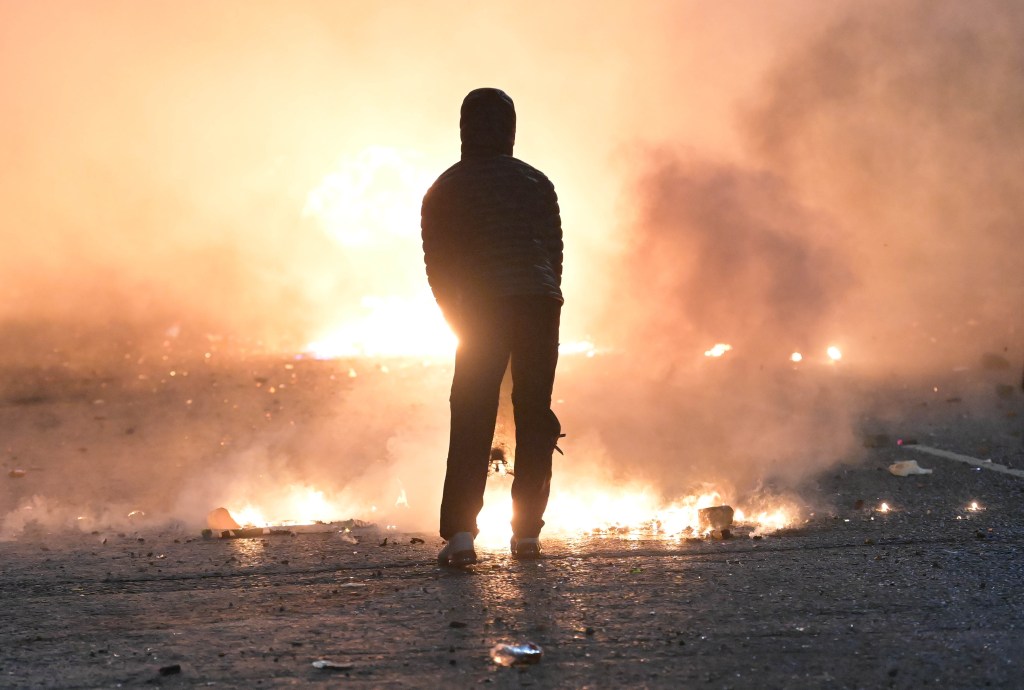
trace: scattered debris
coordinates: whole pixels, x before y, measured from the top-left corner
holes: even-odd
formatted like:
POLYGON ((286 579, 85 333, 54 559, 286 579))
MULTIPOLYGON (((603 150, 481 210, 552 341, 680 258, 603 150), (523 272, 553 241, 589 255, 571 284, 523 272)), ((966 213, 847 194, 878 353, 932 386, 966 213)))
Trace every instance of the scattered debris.
POLYGON ((514 471, 504 448, 500 446, 494 446, 491 450, 489 458, 489 474, 494 474, 500 476, 514 476, 514 471))
POLYGON ((8 473, 9 478, 22 478, 26 476, 26 472, 24 469, 17 468, 11 469, 8 473))
POLYGON ((212 530, 236 530, 242 527, 234 519, 226 508, 222 507, 218 507, 212 511, 207 516, 207 526, 212 530))
POLYGON ((180 664, 174 664, 159 668, 159 676, 166 676, 173 675, 181 673, 181 668, 180 664))
POLYGON ((234 530, 218 530, 204 529, 201 533, 203 539, 229 539, 252 538, 266 536, 293 536, 296 534, 290 530, 275 528, 250 527, 234 530))
POLYGON ((519 644, 499 643, 492 648, 490 653, 492 659, 496 664, 507 667, 515 665, 525 665, 538 664, 542 660, 543 652, 542 648, 533 642, 526 642, 519 644))
POLYGON ((698 510, 698 529, 702 532, 710 530, 719 530, 726 531, 732 526, 734 514, 734 509, 729 505, 702 508, 698 510))
POLYGON ((887 468, 892 475, 904 477, 912 475, 924 475, 931 474, 933 470, 920 467, 915 459, 897 462, 892 464, 887 468))
POLYGON ((341 663, 323 659, 312 661, 312 667, 322 670, 337 671, 349 671, 354 669, 354 664, 348 663, 341 663))
POLYGON ((449 627, 457 629, 467 628, 467 623, 460 621, 454 621, 454 620, 449 623, 449 627))
POLYGON ((356 519, 327 522, 316 522, 308 524, 289 524, 261 527, 250 525, 241 526, 225 507, 218 507, 207 515, 207 529, 202 530, 203 539, 224 538, 249 538, 263 536, 294 536, 298 534, 320 534, 342 532, 342 538, 351 543, 358 543, 354 537, 347 537, 346 533, 354 529, 373 528, 374 524, 356 519))
POLYGON ((413 537, 410 540, 410 544, 425 544, 425 540, 421 538, 413 537))

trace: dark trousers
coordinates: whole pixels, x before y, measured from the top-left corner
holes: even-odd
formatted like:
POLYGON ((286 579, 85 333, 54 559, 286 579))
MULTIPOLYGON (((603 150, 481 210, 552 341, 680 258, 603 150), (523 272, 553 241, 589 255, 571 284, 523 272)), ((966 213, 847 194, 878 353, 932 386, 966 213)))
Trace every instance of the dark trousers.
POLYGON ((477 533, 476 517, 481 510, 499 401, 499 389, 507 366, 511 360, 513 410, 516 430, 513 490, 513 533, 519 537, 538 537, 549 496, 553 452, 561 431, 559 421, 551 409, 551 397, 558 354, 558 335, 561 305, 551 298, 530 296, 500 298, 464 307, 456 313, 446 313, 459 339, 450 399, 451 413, 450 441, 440 518, 440 534, 445 540, 462 531, 477 533))

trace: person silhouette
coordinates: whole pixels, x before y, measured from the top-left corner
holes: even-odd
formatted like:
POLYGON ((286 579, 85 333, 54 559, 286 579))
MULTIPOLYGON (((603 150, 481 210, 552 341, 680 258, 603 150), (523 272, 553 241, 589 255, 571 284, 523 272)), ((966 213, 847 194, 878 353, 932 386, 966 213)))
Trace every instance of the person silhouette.
POLYGON ((482 507, 503 374, 511 366, 515 448, 511 552, 515 558, 540 558, 540 535, 550 490, 553 454, 562 431, 550 404, 557 363, 560 314, 564 301, 561 289, 563 242, 560 212, 554 186, 541 171, 512 156, 516 130, 516 111, 512 99, 500 89, 480 87, 465 96, 460 113, 461 159, 438 177, 423 198, 421 224, 426 274, 435 299, 459 340, 450 395, 451 426, 446 471, 440 514, 440 535, 447 542, 437 558, 442 565, 463 566, 477 562, 473 541, 478 533, 476 518, 482 507))

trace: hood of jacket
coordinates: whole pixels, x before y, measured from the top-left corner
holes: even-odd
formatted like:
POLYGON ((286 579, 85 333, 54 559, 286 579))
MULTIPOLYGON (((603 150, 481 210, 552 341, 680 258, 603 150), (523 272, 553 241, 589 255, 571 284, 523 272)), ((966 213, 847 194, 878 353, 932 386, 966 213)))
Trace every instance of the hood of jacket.
POLYGON ((461 106, 460 117, 461 148, 462 158, 479 156, 512 155, 515 138, 516 116, 514 104, 511 98, 502 90, 494 88, 480 88, 472 91, 466 96, 461 106))

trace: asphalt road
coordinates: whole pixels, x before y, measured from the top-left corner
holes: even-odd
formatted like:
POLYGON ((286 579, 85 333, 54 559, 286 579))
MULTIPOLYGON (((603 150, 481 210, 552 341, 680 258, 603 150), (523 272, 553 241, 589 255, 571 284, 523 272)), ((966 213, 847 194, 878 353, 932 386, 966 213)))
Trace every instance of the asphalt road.
MULTIPOLYGON (((78 531, 26 528, 17 539, 0 542, 0 687, 107 687, 140 685, 258 687, 316 684, 371 687, 716 687, 967 688, 1024 686, 1024 558, 1023 479, 896 445, 901 438, 1018 468, 1024 466, 1019 422, 1024 398, 1018 391, 992 393, 992 382, 981 375, 954 396, 922 388, 877 389, 880 413, 859 420, 864 444, 843 463, 807 479, 797 492, 805 503, 805 523, 755 540, 742 530, 726 541, 615 536, 545 539, 546 558, 538 562, 514 562, 504 551, 482 552, 481 564, 463 571, 441 569, 434 560, 441 541, 432 535, 365 530, 354 544, 334 533, 233 540, 203 540, 192 527, 160 525, 78 531), (491 661, 493 645, 527 641, 544 649, 539 664, 505 668, 491 661), (929 475, 894 477, 886 467, 909 458, 934 471, 929 475), (316 660, 335 661, 339 669, 317 669, 316 660)), ((9 397, 4 419, 42 419, 63 402, 9 397)), ((4 478, 6 488, 26 486, 30 477, 4 478)), ((80 399, 93 416, 93 392, 80 399)))
POLYGON ((898 479, 884 468, 913 451, 889 448, 874 450, 865 461, 819 477, 813 489, 833 509, 815 513, 803 527, 760 539, 694 541, 597 538, 546 541, 547 558, 537 563, 514 562, 504 552, 484 552, 481 564, 465 571, 442 570, 433 562, 440 541, 422 534, 425 544, 411 544, 412 535, 366 533, 355 546, 329 534, 205 541, 190 533, 109 534, 38 538, 2 544, 0 667, 4 687, 107 687, 139 684, 257 686, 339 684, 372 687, 425 687, 477 685, 560 687, 687 686, 734 687, 1020 687, 1024 679, 1024 569, 1023 481, 940 459, 922 461, 934 474, 898 479), (543 647, 543 660, 532 666, 500 668, 488 656, 494 644, 529 640, 543 647), (311 663, 322 658, 351 668, 319 671, 311 663), (160 669, 176 665, 181 672, 161 676, 160 669), (875 510, 883 500, 893 508, 888 514, 875 510))

